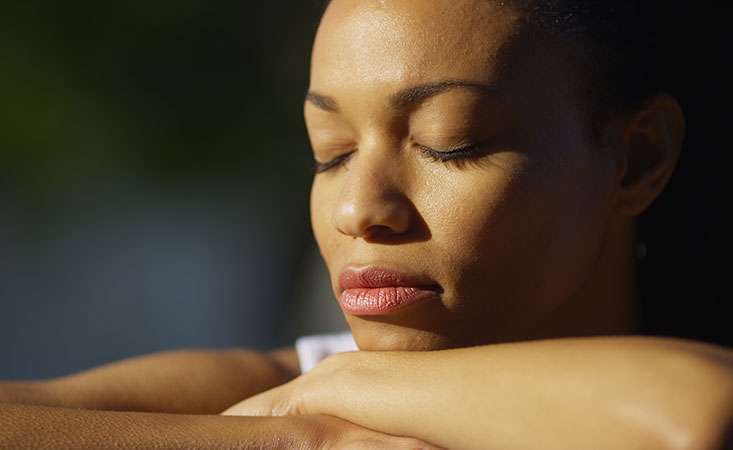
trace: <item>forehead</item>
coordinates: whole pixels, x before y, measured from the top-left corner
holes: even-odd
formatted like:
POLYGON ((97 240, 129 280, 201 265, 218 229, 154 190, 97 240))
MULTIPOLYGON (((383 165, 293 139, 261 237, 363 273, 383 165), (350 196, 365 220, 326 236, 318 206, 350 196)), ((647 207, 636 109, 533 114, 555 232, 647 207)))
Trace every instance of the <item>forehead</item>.
POLYGON ((395 88, 443 79, 457 78, 479 82, 490 82, 496 74, 499 53, 518 29, 519 13, 505 2, 482 0, 334 0, 324 15, 313 50, 311 88, 336 93, 341 89, 352 90, 358 86, 391 85, 395 88))

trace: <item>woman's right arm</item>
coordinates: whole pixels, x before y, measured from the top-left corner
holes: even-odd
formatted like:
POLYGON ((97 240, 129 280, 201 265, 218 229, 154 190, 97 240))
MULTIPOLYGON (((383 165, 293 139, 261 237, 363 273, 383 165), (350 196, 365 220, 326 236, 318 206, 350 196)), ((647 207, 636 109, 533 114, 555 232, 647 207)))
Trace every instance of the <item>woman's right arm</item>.
POLYGON ((0 449, 13 449, 180 448, 215 449, 286 448, 314 449, 333 448, 428 448, 414 439, 397 438, 366 429, 337 418, 316 415, 297 417, 225 417, 217 414, 238 401, 283 383, 297 376, 297 360, 292 348, 269 353, 261 353, 241 350, 164 352, 125 360, 58 379, 27 382, 0 382, 0 449))
POLYGON ((312 449, 350 448, 369 449, 395 448, 400 449, 429 448, 425 444, 413 439, 393 437, 362 428, 340 419, 326 416, 274 417, 231 417, 221 416, 99 411, 6 404, 0 404, 0 448, 29 450, 40 449, 69 449, 80 450, 104 448, 209 449, 279 449, 283 448, 312 449))

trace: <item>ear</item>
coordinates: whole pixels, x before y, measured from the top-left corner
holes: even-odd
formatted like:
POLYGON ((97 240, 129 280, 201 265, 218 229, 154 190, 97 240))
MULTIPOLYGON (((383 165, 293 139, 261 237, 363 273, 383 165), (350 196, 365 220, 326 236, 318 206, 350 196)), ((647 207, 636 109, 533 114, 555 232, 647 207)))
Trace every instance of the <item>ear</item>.
POLYGON ((641 108, 631 116, 624 128, 617 169, 618 191, 616 208, 619 213, 626 216, 637 216, 646 210, 663 190, 674 171, 678 160, 685 134, 685 118, 679 102, 673 97, 667 94, 658 94, 645 101, 641 108))

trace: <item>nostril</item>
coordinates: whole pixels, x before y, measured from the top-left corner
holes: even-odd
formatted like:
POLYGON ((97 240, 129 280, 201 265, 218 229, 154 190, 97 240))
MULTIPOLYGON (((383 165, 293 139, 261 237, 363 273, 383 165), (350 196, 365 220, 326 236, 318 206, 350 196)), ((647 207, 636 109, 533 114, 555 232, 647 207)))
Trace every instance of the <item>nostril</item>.
POLYGON ((392 235, 397 234, 393 229, 388 226, 382 225, 373 225, 368 227, 364 234, 364 239, 377 239, 385 237, 392 235))
POLYGON ((356 186, 343 193, 334 211, 333 222, 337 229, 343 234, 349 236, 375 240, 389 239, 404 235, 409 231, 412 221, 414 208, 409 200, 402 193, 389 191, 385 189, 376 189, 364 187, 360 189, 356 186))

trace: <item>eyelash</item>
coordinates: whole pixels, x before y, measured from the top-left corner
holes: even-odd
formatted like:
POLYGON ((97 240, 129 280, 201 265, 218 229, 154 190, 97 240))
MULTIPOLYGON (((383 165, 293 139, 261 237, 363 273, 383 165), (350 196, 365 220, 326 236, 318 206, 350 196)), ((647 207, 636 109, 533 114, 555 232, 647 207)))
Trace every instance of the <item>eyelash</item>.
POLYGON ((435 162, 452 163, 458 163, 464 160, 476 157, 480 149, 480 145, 476 144, 471 144, 447 150, 438 150, 422 145, 416 144, 416 146, 424 156, 435 162))
POLYGON ((313 170, 315 174, 318 174, 326 171, 334 167, 342 165, 351 158, 355 151, 352 152, 344 154, 335 158, 330 161, 323 163, 315 161, 313 170))
MULTIPOLYGON (((459 164, 471 158, 476 157, 480 149, 480 145, 475 144, 471 144, 447 150, 437 150, 433 148, 415 143, 415 146, 421 153, 425 157, 434 162, 441 162, 447 164, 452 163, 459 164)), ((342 165, 350 159, 354 152, 352 151, 325 163, 315 162, 313 171, 317 174, 324 172, 334 167, 342 165)))

